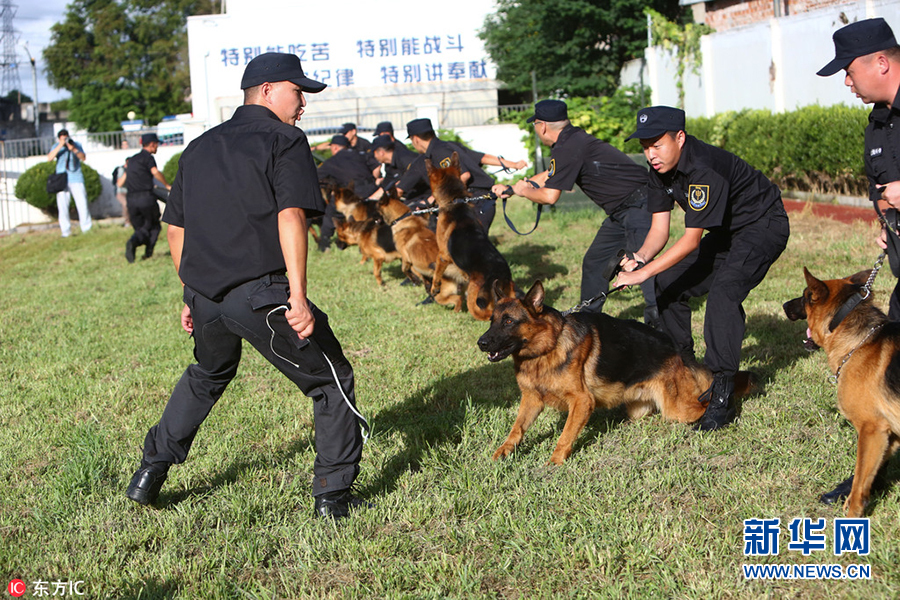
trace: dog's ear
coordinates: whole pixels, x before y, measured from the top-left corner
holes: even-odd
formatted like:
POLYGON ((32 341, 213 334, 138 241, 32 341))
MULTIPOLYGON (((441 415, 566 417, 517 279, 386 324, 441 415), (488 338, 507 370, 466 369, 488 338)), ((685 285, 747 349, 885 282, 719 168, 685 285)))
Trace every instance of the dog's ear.
POLYGON ((430 159, 426 158, 425 157, 424 161, 427 173, 430 175, 430 174, 434 169, 433 165, 430 159))
POLYGON ((870 276, 872 272, 871 268, 870 270, 864 270, 852 275, 848 278, 850 282, 856 285, 861 286, 867 283, 870 276))
POLYGON ((543 312, 542 311, 545 294, 541 280, 536 280, 532 287, 527 293, 523 301, 525 305, 531 307, 537 313, 543 312))
POLYGON ((494 302, 496 303, 503 299, 505 295, 499 280, 494 280, 491 287, 494 302))
POLYGON ((460 163, 459 156, 458 152, 454 151, 451 156, 450 167, 454 168, 459 169, 460 163))
POLYGON ((332 219, 335 229, 340 229, 346 225, 346 221, 340 218, 336 217, 332 217, 332 219))
POLYGON ((354 193, 355 187, 355 181, 351 179, 348 183, 347 187, 346 188, 351 194, 354 193))
POLYGON ((804 273, 807 284, 807 286, 811 293, 811 302, 821 302, 829 296, 829 290, 825 283, 813 276, 805 266, 804 269, 804 273))

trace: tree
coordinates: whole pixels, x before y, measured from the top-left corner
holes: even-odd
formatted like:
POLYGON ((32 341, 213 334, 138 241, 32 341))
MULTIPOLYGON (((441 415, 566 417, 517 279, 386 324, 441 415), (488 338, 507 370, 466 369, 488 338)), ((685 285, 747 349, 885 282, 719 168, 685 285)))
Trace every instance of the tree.
POLYGON ((186 18, 191 15, 215 12, 216 0, 74 0, 68 5, 65 20, 51 26, 51 42, 42 54, 48 66, 48 80, 55 88, 68 90, 72 95, 68 106, 73 120, 90 131, 116 131, 131 110, 148 123, 156 123, 165 115, 189 111, 186 99, 190 94, 187 55, 186 18))
POLYGON ((652 8, 673 19, 680 13, 678 3, 667 0, 498 0, 496 13, 488 16, 479 35, 498 70, 497 76, 510 91, 525 93, 532 91, 531 72, 535 70, 539 95, 595 96, 613 93, 618 84, 621 67, 626 61, 640 56, 647 44, 647 23, 644 8, 652 8))

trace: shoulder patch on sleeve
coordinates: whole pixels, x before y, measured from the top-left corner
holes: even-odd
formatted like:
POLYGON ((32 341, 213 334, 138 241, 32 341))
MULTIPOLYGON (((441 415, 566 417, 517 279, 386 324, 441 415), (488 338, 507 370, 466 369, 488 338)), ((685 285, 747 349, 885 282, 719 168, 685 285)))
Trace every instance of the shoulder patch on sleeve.
POLYGON ((555 173, 556 166, 555 159, 551 159, 548 171, 548 177, 552 177, 555 173))
POLYGON ((441 168, 446 168, 450 167, 451 161, 451 157, 450 159, 449 157, 444 159, 439 163, 441 168))
POLYGON ((709 186, 700 184, 690 184, 688 192, 688 202, 692 210, 697 211, 702 211, 707 207, 709 199, 709 186))

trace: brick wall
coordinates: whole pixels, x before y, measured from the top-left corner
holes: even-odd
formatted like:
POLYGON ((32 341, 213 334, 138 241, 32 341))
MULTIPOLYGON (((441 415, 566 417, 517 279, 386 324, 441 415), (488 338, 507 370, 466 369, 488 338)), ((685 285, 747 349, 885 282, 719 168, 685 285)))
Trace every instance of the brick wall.
MULTIPOLYGON (((717 31, 722 31, 732 28, 755 23, 773 18, 774 14, 773 0, 715 0, 705 3, 705 23, 717 31)), ((845 4, 848 0, 780 0, 782 9, 782 16, 798 14, 841 4, 845 4)))

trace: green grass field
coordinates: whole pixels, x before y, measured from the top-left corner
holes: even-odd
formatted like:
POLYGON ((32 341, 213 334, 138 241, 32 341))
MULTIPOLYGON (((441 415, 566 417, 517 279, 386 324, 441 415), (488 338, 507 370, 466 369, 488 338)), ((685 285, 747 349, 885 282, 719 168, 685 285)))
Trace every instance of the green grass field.
MULTIPOLYGON (((853 472, 856 433, 837 411, 824 355, 801 349, 806 324, 787 322, 780 305, 803 289, 802 265, 829 279, 871 267, 876 256, 874 224, 845 225, 794 213, 789 248, 748 300, 743 366, 760 374, 766 389, 745 402, 741 421, 725 430, 704 435, 654 416, 631 423, 621 410, 595 412, 563 467, 546 466, 566 417, 549 410, 540 416, 515 454, 498 464, 490 459, 514 421, 519 399, 510 360, 490 365, 475 344, 488 325, 434 305, 415 306, 424 296, 418 288, 400 287, 399 263, 385 267, 385 286, 379 289, 355 248, 310 256, 310 296, 327 314, 356 370, 359 407, 374 426, 374 437, 365 447, 358 489, 378 506, 339 524, 313 520, 310 486, 314 456, 311 403, 248 346, 239 374, 200 431, 187 462, 172 469, 157 508, 142 508, 124 497, 146 430, 158 420, 172 387, 192 358, 192 343, 179 326, 180 288, 163 242, 152 260, 126 264, 122 254, 129 231, 113 225, 62 240, 57 231, 0 238, 0 578, 25 580, 32 598, 35 582, 78 582, 88 598, 893 598, 900 596, 900 494, 895 486, 875 496, 870 506, 871 554, 835 556, 831 528, 842 508, 820 505, 816 497, 853 472), (868 565, 871 580, 745 580, 741 564, 868 565), (777 556, 744 557, 744 519, 782 519, 777 556), (827 520, 827 548, 807 555, 789 548, 789 523, 797 517, 827 520)), ((578 303, 581 258, 602 219, 600 211, 547 213, 536 233, 525 238, 512 235, 499 214, 492 230, 520 288, 539 278, 546 283, 548 303, 562 309, 578 303)), ((605 312, 626 319, 643 314, 638 289, 611 296, 605 312)), ((876 302, 884 305, 894 281, 887 268, 875 283, 876 302)), ((516 205, 511 215, 521 229, 534 216, 533 208, 516 205)), ((700 355, 704 302, 697 302, 693 321, 700 355)))

